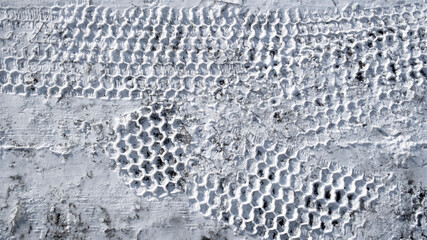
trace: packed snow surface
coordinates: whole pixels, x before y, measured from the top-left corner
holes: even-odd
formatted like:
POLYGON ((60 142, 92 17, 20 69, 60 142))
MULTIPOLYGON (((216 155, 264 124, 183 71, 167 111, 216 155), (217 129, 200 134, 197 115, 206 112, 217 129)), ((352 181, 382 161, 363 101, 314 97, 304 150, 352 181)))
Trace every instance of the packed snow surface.
POLYGON ((426 190, 427 174, 426 82, 427 78, 427 3, 422 1, 361 1, 357 4, 349 1, 253 1, 238 0, 193 2, 189 1, 68 1, 56 2, 44 0, 34 2, 0 1, 0 231, 0 239, 421 239, 427 238, 426 190))

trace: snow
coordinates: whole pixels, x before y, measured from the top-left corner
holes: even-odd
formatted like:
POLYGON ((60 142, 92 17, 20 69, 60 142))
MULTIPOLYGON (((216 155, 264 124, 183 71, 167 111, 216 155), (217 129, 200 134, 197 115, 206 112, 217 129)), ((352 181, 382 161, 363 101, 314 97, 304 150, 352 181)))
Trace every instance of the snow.
POLYGON ((427 237, 426 216, 426 149, 427 129, 425 125, 427 60, 425 34, 427 3, 420 1, 263 1, 256 0, 185 1, 56 1, 40 0, 35 3, 26 1, 1 1, 0 7, 0 183, 0 239, 337 239, 421 239, 427 237))

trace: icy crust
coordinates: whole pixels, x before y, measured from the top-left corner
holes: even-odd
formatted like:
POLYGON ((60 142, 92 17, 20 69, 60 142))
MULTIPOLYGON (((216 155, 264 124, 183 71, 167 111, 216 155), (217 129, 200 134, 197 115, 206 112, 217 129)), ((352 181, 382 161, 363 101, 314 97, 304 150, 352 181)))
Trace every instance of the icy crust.
POLYGON ((399 167, 408 167, 406 153, 425 144, 425 103, 427 70, 426 39, 426 4, 409 4, 387 8, 366 9, 353 4, 345 8, 318 11, 295 9, 259 12, 237 7, 176 9, 167 7, 118 9, 82 5, 29 10, 1 9, 1 19, 0 87, 2 92, 24 95, 40 95, 63 98, 68 96, 139 101, 145 106, 117 119, 114 129, 115 140, 107 148, 121 178, 140 196, 162 198, 184 193, 196 211, 218 220, 240 232, 267 239, 314 239, 359 238, 369 216, 374 212, 396 211, 405 221, 398 223, 403 233, 419 238, 425 234, 426 214, 425 190, 416 186, 407 189, 396 180, 397 176, 386 172, 376 174, 364 173, 322 158, 316 154, 321 150, 360 145, 375 149, 392 149, 393 164, 399 167), (405 129, 404 134, 395 129, 405 129))

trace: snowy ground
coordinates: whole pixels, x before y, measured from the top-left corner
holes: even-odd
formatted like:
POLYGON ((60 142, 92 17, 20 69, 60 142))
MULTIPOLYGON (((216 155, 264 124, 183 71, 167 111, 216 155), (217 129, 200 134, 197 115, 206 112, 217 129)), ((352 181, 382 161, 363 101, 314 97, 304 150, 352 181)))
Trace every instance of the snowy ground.
POLYGON ((346 239, 427 239, 426 189, 427 175, 426 81, 427 77, 427 3, 422 1, 316 1, 261 1, 257 0, 203 1, 96 1, 0 1, 0 211, 0 239, 346 239))

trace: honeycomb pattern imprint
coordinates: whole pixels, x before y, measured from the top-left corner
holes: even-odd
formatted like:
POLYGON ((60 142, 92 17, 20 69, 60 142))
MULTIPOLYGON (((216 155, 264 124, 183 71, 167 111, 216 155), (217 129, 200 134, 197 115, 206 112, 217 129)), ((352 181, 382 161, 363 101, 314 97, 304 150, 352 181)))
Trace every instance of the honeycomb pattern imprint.
MULTIPOLYGON (((159 101, 122 117, 115 127, 116 141, 109 147, 119 174, 138 195, 160 197, 185 191, 193 207, 206 216, 219 219, 241 231, 266 239, 348 237, 348 228, 357 228, 350 220, 354 209, 370 209, 383 197, 396 194, 396 189, 387 178, 370 177, 330 163, 317 167, 306 167, 310 160, 303 153, 306 149, 329 145, 338 133, 382 121, 392 129, 396 119, 409 126, 411 118, 417 121, 426 104, 414 104, 425 95, 427 70, 425 47, 426 6, 423 2, 392 7, 372 9, 351 5, 341 10, 331 9, 318 11, 297 9, 258 12, 240 8, 210 9, 206 8, 176 9, 166 7, 152 8, 130 8, 123 11, 111 8, 82 5, 41 9, 41 18, 33 19, 29 16, 14 15, 13 9, 0 9, 2 29, 10 29, 11 36, 0 36, 5 45, 14 46, 0 53, 0 90, 5 93, 64 97, 69 96, 108 99, 149 100, 159 101), (242 122, 256 117, 257 112, 245 116, 241 105, 272 116, 250 126, 257 131, 264 131, 269 122, 282 129, 286 127, 289 150, 272 150, 261 136, 253 136, 248 156, 242 154, 246 149, 228 147, 229 137, 222 131, 210 133, 190 152, 186 147, 191 141, 175 111, 167 112, 170 107, 161 101, 171 101, 176 106, 189 109, 188 103, 203 99, 199 109, 208 109, 209 102, 215 102, 214 110, 220 112, 225 101, 241 111, 222 116, 223 120, 207 123, 198 130, 221 126, 228 131, 227 119, 242 117, 242 122), (188 155, 195 156, 204 152, 218 152, 218 149, 230 151, 229 155, 205 155, 220 166, 230 159, 242 167, 226 176, 215 173, 203 174, 188 165, 188 155), (315 74, 308 77, 307 68, 315 74), (13 24, 22 19, 21 26, 13 24)), ((410 199, 418 205, 414 226, 420 230, 425 224, 425 200, 410 199)), ((209 112, 200 110, 200 119, 210 117, 209 112)), ((381 135, 389 134, 378 128, 381 135)))
MULTIPOLYGON (((130 8, 123 11, 102 6, 76 5, 44 9, 44 17, 36 20, 13 15, 13 9, 0 9, 3 13, 1 20, 5 29, 10 29, 12 37, 3 38, 6 44, 14 46, 12 51, 1 54, 0 86, 3 92, 17 94, 59 96, 69 95, 105 99, 144 99, 151 94, 162 98, 179 97, 213 89, 199 89, 197 82, 218 82, 221 86, 231 81, 226 77, 246 73, 258 78, 285 78, 297 81, 304 75, 302 71, 309 66, 322 64, 323 72, 331 71, 341 79, 356 80, 362 84, 369 78, 373 83, 365 83, 368 88, 380 88, 379 98, 386 101, 385 108, 398 108, 389 98, 400 98, 404 91, 409 98, 415 88, 423 85, 427 75, 425 49, 425 4, 416 3, 386 8, 365 9, 357 5, 351 5, 341 10, 333 9, 318 11, 300 9, 280 10, 263 13, 235 7, 220 9, 199 8, 179 9, 165 7, 147 8, 130 8), (177 84, 175 80, 184 78, 185 84, 169 90, 168 78, 173 79, 171 84, 177 84), (41 25, 36 29, 30 29, 31 24, 41 25), (19 20, 24 22, 18 26, 12 24, 19 20), (19 30, 25 33, 18 36, 19 30)), ((284 95, 302 95, 302 90, 289 88, 284 95)), ((280 84, 285 87, 289 84, 287 80, 280 84)), ((319 98, 318 103, 323 104, 324 99, 319 98)), ((345 88, 348 93, 353 88, 345 88)))
POLYGON ((352 226, 350 215, 353 211, 371 209, 379 200, 380 194, 386 196, 397 192, 394 185, 390 184, 387 178, 371 177, 333 163, 325 163, 315 168, 308 168, 304 165, 312 161, 301 152, 279 148, 268 140, 262 145, 258 145, 245 162, 245 171, 236 173, 236 178, 218 175, 214 173, 204 175, 192 170, 188 163, 188 154, 185 146, 191 142, 191 137, 183 128, 183 121, 176 117, 176 110, 172 104, 154 103, 134 112, 122 116, 114 127, 116 139, 110 147, 111 156, 115 161, 117 170, 126 183, 140 196, 161 198, 178 193, 185 193, 194 209, 209 217, 219 220, 231 226, 238 232, 242 232, 265 239, 292 239, 328 236, 332 238, 345 235, 345 229, 352 226))
MULTIPOLYGON (((308 173, 303 165, 309 161, 299 154, 289 156, 287 151, 276 153, 273 148, 269 149, 257 146, 253 158, 246 160, 247 174, 238 174, 237 178, 233 179, 212 174, 196 177, 187 191, 191 204, 207 217, 213 217, 233 226, 235 230, 247 233, 263 239, 306 239, 310 237, 320 238, 344 236, 345 229, 353 224, 348 215, 357 210, 365 210, 372 207, 378 199, 380 194, 388 195, 390 191, 386 186, 388 178, 368 177, 349 168, 342 167, 335 163, 322 162, 322 166, 313 169, 308 173)), ((394 188, 390 192, 397 192, 394 188)))
POLYGON ((139 110, 123 116, 114 127, 114 132, 117 140, 109 146, 110 157, 115 160, 117 170, 124 181, 141 196, 154 196, 160 198, 183 191, 185 184, 184 174, 186 170, 185 153, 184 149, 180 147, 180 142, 184 142, 188 141, 187 136, 181 132, 182 121, 173 115, 174 107, 155 103, 139 110))

